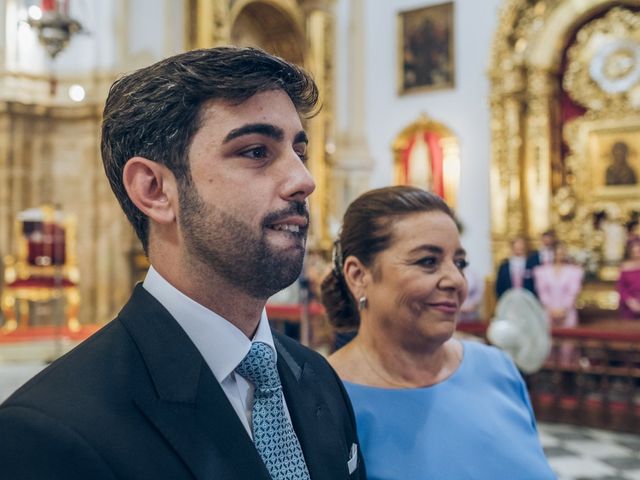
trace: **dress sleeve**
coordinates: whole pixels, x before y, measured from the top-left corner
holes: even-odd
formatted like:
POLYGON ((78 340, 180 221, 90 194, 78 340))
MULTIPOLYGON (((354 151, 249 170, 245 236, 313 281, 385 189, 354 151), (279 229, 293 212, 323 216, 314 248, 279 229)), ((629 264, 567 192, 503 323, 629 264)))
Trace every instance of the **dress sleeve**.
POLYGON ((567 267, 571 269, 571 274, 568 278, 567 284, 563 286, 565 294, 562 296, 563 304, 560 308, 570 309, 575 307, 577 298, 581 291, 584 272, 581 267, 575 265, 567 267))
POLYGON ((535 415, 530 399, 525 382, 520 372, 511 358, 505 353, 501 351, 502 356, 508 373, 512 380, 516 385, 517 397, 515 400, 523 403, 528 411, 530 423, 533 430, 537 431, 535 415))
POLYGON ((533 275, 536 292, 540 301, 542 305, 545 309, 549 307, 552 302, 550 295, 549 283, 547 280, 545 269, 543 266, 538 266, 533 268, 532 275, 533 275))

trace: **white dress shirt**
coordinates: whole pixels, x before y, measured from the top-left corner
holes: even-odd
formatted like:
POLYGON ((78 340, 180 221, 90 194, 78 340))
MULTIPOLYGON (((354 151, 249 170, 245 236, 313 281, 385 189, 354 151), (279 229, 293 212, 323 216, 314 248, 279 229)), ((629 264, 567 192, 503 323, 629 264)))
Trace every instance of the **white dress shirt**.
POLYGON ((526 266, 526 257, 522 256, 511 256, 509 260, 510 275, 512 280, 512 287, 516 287, 520 288, 523 286, 525 274, 526 266))
MULTIPOLYGON (((265 343, 272 348, 277 360, 277 354, 265 310, 263 309, 258 327, 252 340, 246 337, 242 331, 219 315, 191 299, 173 286, 151 266, 143 283, 143 287, 163 305, 176 320, 186 333, 203 357, 251 437, 251 414, 253 402, 253 385, 240 375, 235 373, 235 369, 250 350, 252 341, 265 343)), ((289 413, 285 402, 285 412, 290 421, 289 413)))

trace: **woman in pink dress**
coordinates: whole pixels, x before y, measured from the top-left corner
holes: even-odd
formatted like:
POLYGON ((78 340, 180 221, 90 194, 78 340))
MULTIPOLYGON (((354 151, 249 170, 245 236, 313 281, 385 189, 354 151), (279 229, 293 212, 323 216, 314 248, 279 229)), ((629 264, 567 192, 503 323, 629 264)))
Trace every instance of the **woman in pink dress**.
MULTIPOLYGON (((553 263, 541 265, 534 268, 533 273, 537 295, 547 315, 550 327, 572 328, 578 326, 578 317, 576 307, 576 301, 581 289, 584 272, 581 267, 572 263, 568 255, 567 246, 562 242, 558 242, 554 248, 554 258, 553 263)), ((576 357, 573 343, 568 340, 559 341, 559 346, 554 346, 551 353, 552 358, 558 359, 564 365, 572 364, 576 357)))
POLYGON ((554 248, 554 259, 553 263, 538 266, 533 271, 535 282, 536 292, 540 301, 548 316, 551 327, 563 327, 568 328, 577 326, 578 320, 576 305, 576 301, 581 289, 584 272, 581 267, 572 263, 569 257, 566 244, 558 241, 554 248))
POLYGON ((625 260, 622 264, 617 287, 620 297, 620 310, 623 317, 627 319, 636 319, 640 318, 640 238, 631 238, 627 245, 625 260))

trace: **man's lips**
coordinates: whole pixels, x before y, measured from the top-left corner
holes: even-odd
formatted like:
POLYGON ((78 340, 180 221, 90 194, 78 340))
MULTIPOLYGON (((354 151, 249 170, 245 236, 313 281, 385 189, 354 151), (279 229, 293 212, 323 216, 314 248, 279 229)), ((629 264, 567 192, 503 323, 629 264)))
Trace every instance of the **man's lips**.
POLYGON ((267 225, 268 228, 278 231, 288 231, 294 233, 298 233, 303 232, 307 229, 308 225, 308 218, 301 216, 289 216, 267 225))

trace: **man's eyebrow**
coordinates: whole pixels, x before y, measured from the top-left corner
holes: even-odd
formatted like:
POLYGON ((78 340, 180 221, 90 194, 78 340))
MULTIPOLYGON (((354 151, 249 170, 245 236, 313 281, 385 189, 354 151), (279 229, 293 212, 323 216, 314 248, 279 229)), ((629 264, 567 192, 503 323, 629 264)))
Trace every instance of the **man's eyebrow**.
POLYGON ((270 137, 277 141, 281 142, 284 138, 284 130, 271 124, 258 123, 254 124, 248 124, 230 131, 223 140, 223 144, 241 136, 253 134, 258 134, 270 137))

